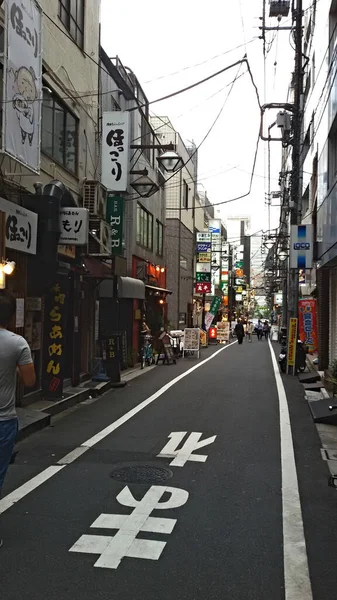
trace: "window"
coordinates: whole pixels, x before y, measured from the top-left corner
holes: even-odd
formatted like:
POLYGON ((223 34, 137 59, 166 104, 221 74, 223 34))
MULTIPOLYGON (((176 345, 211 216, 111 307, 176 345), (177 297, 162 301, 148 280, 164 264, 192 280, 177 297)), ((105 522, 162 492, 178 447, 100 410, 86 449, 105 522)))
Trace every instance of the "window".
POLYGON ((146 210, 138 202, 137 207, 137 243, 145 248, 152 250, 153 248, 153 215, 146 210))
POLYGON ((60 103, 55 95, 44 90, 42 109, 41 142, 42 151, 47 154, 71 172, 76 173, 77 169, 78 135, 78 120, 60 103))
POLYGON ((84 42, 84 0, 59 0, 59 17, 65 27, 68 31, 75 42, 80 48, 83 48, 84 42))
POLYGON ((183 208, 188 209, 188 194, 189 190, 188 185, 185 180, 183 183, 183 208))
POLYGON ((156 254, 160 256, 163 256, 163 225, 160 221, 156 220, 156 254))

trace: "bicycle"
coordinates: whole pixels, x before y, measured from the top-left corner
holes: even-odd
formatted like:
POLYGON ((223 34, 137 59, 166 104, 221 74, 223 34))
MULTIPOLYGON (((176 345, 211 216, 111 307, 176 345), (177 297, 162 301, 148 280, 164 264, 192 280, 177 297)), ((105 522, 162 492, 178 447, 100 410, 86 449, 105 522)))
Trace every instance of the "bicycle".
POLYGON ((154 358, 152 344, 151 345, 152 336, 146 334, 144 335, 143 336, 143 341, 140 354, 141 364, 141 369, 144 369, 145 365, 150 366, 154 363, 154 358))

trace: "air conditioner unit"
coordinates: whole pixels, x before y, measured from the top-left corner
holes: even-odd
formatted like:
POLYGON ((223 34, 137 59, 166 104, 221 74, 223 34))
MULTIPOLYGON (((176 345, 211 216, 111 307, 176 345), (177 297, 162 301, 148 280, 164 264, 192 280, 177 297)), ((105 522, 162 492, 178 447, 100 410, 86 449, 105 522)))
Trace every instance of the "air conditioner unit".
POLYGON ((107 190, 99 181, 95 180, 86 180, 83 184, 83 207, 88 209, 90 214, 102 217, 104 219, 106 218, 107 200, 107 190))
POLYGON ((111 255, 111 226, 105 221, 99 218, 92 218, 89 222, 89 230, 88 255, 111 255))

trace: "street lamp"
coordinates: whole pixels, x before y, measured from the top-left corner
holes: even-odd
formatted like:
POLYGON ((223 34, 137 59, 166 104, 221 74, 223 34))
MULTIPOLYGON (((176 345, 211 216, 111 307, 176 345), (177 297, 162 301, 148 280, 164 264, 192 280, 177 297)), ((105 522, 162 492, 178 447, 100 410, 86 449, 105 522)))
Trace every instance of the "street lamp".
POLYGON ((148 198, 159 190, 159 186, 147 175, 142 175, 133 182, 132 181, 131 186, 142 198, 148 198))
POLYGON ((283 262, 288 258, 288 254, 286 250, 282 250, 278 253, 278 257, 281 262, 283 262))
POLYGON ((272 248, 274 244, 274 240, 273 240, 270 238, 268 238, 264 243, 264 245, 268 250, 272 248))
POLYGON ((174 173, 180 170, 184 165, 182 158, 174 151, 166 151, 157 158, 158 163, 164 168, 166 172, 170 173, 174 173))

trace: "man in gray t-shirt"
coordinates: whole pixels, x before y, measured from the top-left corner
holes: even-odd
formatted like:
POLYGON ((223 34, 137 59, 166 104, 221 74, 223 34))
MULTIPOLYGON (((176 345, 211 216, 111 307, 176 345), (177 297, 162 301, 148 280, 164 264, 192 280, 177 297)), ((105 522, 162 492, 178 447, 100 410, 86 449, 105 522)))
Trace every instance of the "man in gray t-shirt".
MULTIPOLYGON (((15 407, 16 387, 16 380, 17 372, 25 386, 34 386, 36 378, 30 350, 26 341, 21 337, 7 330, 8 325, 14 317, 16 308, 16 301, 12 294, 5 290, 0 289, 0 294, 0 495, 5 476, 12 456, 18 429, 18 424, 15 407)), ((0 539, 0 546, 3 544, 0 539)))

